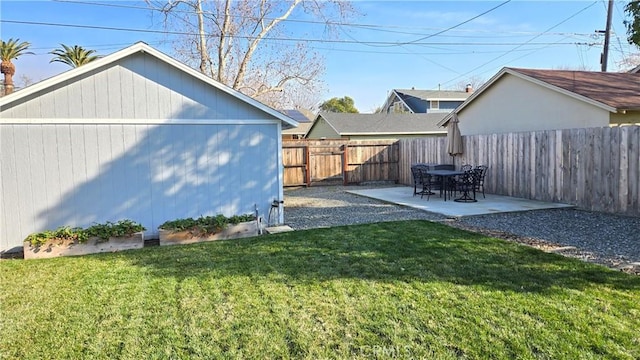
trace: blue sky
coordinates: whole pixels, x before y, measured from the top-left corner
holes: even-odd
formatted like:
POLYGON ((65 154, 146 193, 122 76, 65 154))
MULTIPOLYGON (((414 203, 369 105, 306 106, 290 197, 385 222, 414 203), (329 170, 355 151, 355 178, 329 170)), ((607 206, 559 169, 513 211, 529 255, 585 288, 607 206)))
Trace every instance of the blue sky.
MULTIPOLYGON (((369 112, 383 103, 389 91, 394 88, 439 89, 453 89, 474 77, 487 80, 505 66, 531 68, 599 70, 603 36, 595 34, 595 30, 604 30, 606 18, 606 1, 523 1, 513 0, 490 12, 451 30, 443 31, 479 15, 499 5, 505 1, 414 1, 400 2, 378 1, 353 1, 357 14, 338 29, 339 39, 346 43, 316 42, 308 44, 324 56, 327 65, 323 78, 326 87, 320 98, 352 96, 361 112, 369 112), (438 35, 415 41, 440 32, 438 35)), ((161 16, 148 10, 143 10, 55 1, 1 1, 0 6, 0 35, 3 40, 16 37, 31 43, 34 55, 24 56, 14 62, 17 68, 16 81, 24 74, 37 81, 68 70, 68 66, 58 63, 48 63, 52 56, 47 53, 61 44, 79 45, 98 50, 99 54, 105 55, 138 41, 144 41, 171 55, 172 47, 162 42, 168 39, 164 34, 152 33, 82 29, 69 27, 17 24, 6 21, 24 21, 105 26, 105 27, 162 30, 161 16)), ((639 50, 627 44, 624 23, 624 1, 616 1, 613 13, 613 32, 609 62, 609 71, 618 70, 617 62, 639 50)), ((286 32, 292 36, 306 38, 322 38, 323 26, 315 24, 291 23, 286 32)), ((144 2, 102 1, 102 3, 144 6, 144 2)), ((291 19, 306 18, 299 11, 291 19)))

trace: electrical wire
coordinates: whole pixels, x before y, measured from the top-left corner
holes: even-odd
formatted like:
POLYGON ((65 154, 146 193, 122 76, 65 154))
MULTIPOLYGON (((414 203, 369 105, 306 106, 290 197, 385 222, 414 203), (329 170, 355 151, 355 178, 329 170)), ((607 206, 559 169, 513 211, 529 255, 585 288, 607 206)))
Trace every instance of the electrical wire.
POLYGON ((525 45, 529 44, 533 44, 532 41, 570 20, 597 4, 598 0, 594 1, 594 2, 556 24, 552 26, 539 35, 534 36, 529 40, 524 43, 518 45, 512 49, 482 64, 473 68, 473 69, 448 81, 442 84, 450 84, 460 79, 465 76, 470 74, 484 67, 489 64, 506 56, 525 45))
MULTIPOLYGON (((78 28, 89 29, 127 32, 150 33, 170 35, 196 35, 196 33, 181 31, 155 30, 151 29, 141 29, 105 26, 57 23, 15 20, 0 19, 0 23, 29 25, 78 28)), ((536 43, 529 41, 525 43, 504 42, 429 42, 411 43, 411 45, 427 45, 450 46, 510 46, 517 45, 521 46, 526 44, 535 45, 541 45, 558 44, 556 43, 540 42, 536 43)), ((264 37, 263 40, 303 42, 314 42, 344 44, 361 44, 364 43, 356 40, 342 40, 320 39, 298 38, 270 37, 264 37)), ((379 44, 399 46, 404 43, 385 41, 369 41, 368 44, 379 44)), ((240 35, 232 35, 228 37, 251 40, 255 37, 240 35)), ((576 42, 568 42, 563 45, 574 45, 576 42)))
MULTIPOLYGON (((536 35, 536 32, 514 31, 502 31, 478 29, 457 29, 455 28, 463 24, 471 21, 495 9, 495 7, 466 21, 446 29, 425 27, 405 26, 389 24, 382 25, 378 24, 339 22, 327 20, 321 21, 294 19, 283 19, 282 22, 302 23, 324 25, 332 25, 354 27, 359 29, 408 35, 427 36, 434 36, 434 34, 425 35, 424 33, 409 32, 390 30, 388 29, 411 29, 431 31, 435 30, 441 33, 448 32, 455 29, 456 32, 465 32, 474 34, 483 33, 492 34, 487 36, 471 35, 445 35, 444 37, 487 38, 495 38, 497 34, 507 34, 503 37, 514 37, 536 35)), ((112 3, 106 3, 66 0, 53 0, 53 2, 84 5, 132 9, 148 11, 165 12, 162 8, 156 7, 127 5, 112 3)), ((576 33, 549 33, 546 35, 556 35, 560 36, 571 35, 588 36, 592 34, 576 33)), ((231 14, 231 17, 252 19, 256 17, 231 14)), ((192 14, 192 11, 173 9, 171 12, 192 14)), ((203 14, 215 15, 213 12, 204 10, 203 14)), ((264 17, 263 20, 274 20, 275 18, 264 17)), ((509 0, 499 6, 506 4, 509 0)))

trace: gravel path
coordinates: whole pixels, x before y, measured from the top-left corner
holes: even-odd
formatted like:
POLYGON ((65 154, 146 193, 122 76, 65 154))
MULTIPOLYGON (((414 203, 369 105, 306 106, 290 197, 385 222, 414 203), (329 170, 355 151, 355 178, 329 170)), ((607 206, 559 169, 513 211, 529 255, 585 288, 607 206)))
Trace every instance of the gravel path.
MULTIPOLYGON (((640 218, 622 216, 571 209, 556 209, 472 216, 452 220, 443 215, 383 202, 347 193, 342 186, 285 189, 285 223, 295 229, 303 229, 388 221, 418 219, 447 222, 449 225, 537 247, 546 251, 550 251, 596 263, 640 276, 640 218)), ((356 187, 362 189, 371 187, 356 187)))

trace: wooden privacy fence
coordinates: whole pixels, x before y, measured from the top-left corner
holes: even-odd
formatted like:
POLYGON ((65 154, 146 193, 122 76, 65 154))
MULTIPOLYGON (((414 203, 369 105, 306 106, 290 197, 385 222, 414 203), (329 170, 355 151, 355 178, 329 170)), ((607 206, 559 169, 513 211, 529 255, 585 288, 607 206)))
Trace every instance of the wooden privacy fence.
POLYGON ((490 193, 547 201, 569 203, 584 209, 640 216, 640 126, 612 127, 560 130, 484 135, 463 136, 464 153, 453 158, 446 153, 446 138, 399 139, 400 160, 399 165, 399 183, 411 184, 410 164, 415 163, 447 163, 481 165, 488 165, 485 188, 490 193))
POLYGON ((397 141, 382 140, 378 141, 322 140, 292 140, 283 142, 284 185, 289 186, 333 184, 357 184, 365 182, 382 181, 398 181, 399 147, 397 141))

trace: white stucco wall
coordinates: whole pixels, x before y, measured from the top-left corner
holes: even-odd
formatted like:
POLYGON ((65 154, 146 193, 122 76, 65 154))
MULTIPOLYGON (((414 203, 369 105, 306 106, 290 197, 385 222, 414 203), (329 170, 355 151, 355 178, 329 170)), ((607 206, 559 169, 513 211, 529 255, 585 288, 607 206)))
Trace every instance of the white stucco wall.
POLYGON ((487 89, 477 98, 463 109, 459 114, 460 121, 459 126, 462 135, 471 135, 546 130, 607 126, 609 122, 609 112, 595 106, 536 84, 518 78, 506 73, 504 76, 487 89))

